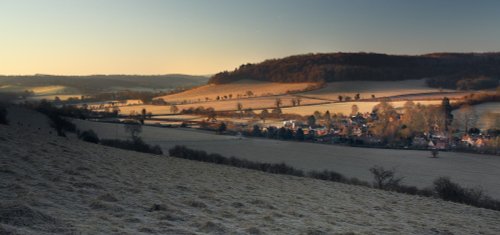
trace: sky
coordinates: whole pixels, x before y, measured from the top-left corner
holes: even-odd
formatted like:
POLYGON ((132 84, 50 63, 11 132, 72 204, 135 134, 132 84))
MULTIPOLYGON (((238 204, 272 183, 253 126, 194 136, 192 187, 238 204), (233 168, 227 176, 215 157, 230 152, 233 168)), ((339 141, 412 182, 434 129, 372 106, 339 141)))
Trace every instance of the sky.
POLYGON ((94 74, 163 74, 178 73, 198 75, 212 74, 225 70, 232 70, 242 64, 259 62, 264 60, 298 54, 328 52, 374 52, 394 54, 423 54, 433 52, 483 52, 500 51, 500 1, 461 0, 250 0, 41 0, 0 0, 0 75, 37 74, 83 75, 94 74))

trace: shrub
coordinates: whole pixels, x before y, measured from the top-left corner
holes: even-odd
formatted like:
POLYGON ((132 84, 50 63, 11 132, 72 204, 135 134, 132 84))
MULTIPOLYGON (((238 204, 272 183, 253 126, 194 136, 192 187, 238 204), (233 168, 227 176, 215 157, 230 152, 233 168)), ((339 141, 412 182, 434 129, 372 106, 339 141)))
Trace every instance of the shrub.
POLYGON ((347 182, 347 179, 341 174, 336 172, 324 170, 325 171, 312 171, 308 172, 308 176, 315 179, 325 180, 337 182, 347 182))
POLYGON ((478 201, 482 196, 482 191, 476 190, 466 189, 457 184, 453 182, 447 177, 440 177, 434 181, 434 188, 438 196, 444 200, 451 201, 468 204, 471 204, 478 201))
POLYGON ((137 137, 132 140, 126 140, 108 139, 104 139, 100 141, 102 145, 129 150, 140 152, 149 153, 160 155, 164 154, 163 153, 161 147, 157 145, 153 146, 144 143, 142 139, 138 137, 137 137))
POLYGON ((97 134, 92 130, 89 130, 82 132, 78 134, 78 138, 84 141, 94 143, 99 143, 99 138, 97 134))
POLYGON ((456 183, 452 182, 448 177, 440 177, 434 181, 434 189, 438 197, 442 199, 447 201, 451 201, 464 204, 496 210, 500 210, 500 201, 497 201, 485 196, 482 190, 478 189, 465 188, 456 183))
POLYGON ((0 124, 4 124, 6 125, 8 124, 7 115, 7 109, 4 107, 0 106, 0 124))

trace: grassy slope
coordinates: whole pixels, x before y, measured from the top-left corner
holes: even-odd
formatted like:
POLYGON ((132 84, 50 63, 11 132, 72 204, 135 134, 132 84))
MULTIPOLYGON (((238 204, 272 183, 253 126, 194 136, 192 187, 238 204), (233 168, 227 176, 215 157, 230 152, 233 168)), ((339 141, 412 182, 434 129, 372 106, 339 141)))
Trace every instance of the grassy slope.
POLYGON ((77 233, 92 234, 100 233, 139 234, 164 233, 172 234, 279 233, 326 233, 425 234, 450 233, 457 234, 495 234, 499 229, 500 213, 447 202, 316 180, 269 174, 254 171, 119 150, 45 134, 46 130, 29 130, 16 125, 12 127, 0 126, 0 233, 17 232, 21 234, 77 233), (149 211, 156 204, 158 210, 149 211))

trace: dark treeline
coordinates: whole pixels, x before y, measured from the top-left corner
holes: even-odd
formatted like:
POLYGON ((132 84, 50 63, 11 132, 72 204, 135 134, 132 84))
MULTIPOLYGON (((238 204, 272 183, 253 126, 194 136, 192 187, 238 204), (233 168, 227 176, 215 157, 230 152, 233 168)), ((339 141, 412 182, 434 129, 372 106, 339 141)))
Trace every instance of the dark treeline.
POLYGON ((369 53, 329 53, 327 54, 310 54, 293 56, 280 59, 267 60, 258 64, 245 64, 231 72, 225 71, 214 75, 208 82, 217 84, 230 82, 242 79, 250 79, 277 82, 324 82, 343 81, 364 80, 391 81, 432 77, 438 77, 428 83, 433 86, 444 88, 462 86, 466 88, 475 88, 497 83, 500 75, 500 53, 439 53, 416 56, 392 55, 369 53), (479 77, 482 78, 476 82, 472 81, 479 77), (453 80, 451 84, 444 81, 453 80), (463 79, 462 85, 457 83, 463 79))
POLYGON ((435 180, 432 188, 420 189, 414 186, 409 186, 401 184, 402 178, 395 177, 395 170, 388 170, 381 167, 375 166, 369 169, 374 178, 374 182, 371 184, 365 181, 362 181, 356 178, 348 178, 338 172, 326 170, 322 171, 313 171, 305 172, 285 164, 286 163, 265 163, 232 157, 228 158, 219 154, 210 154, 201 150, 193 150, 186 147, 177 145, 169 150, 169 155, 173 157, 232 166, 240 168, 250 169, 270 173, 296 176, 343 183, 353 185, 377 188, 382 190, 421 196, 428 197, 435 197, 443 200, 456 202, 482 208, 490 209, 500 211, 500 201, 495 200, 485 195, 482 190, 477 189, 465 188, 445 177, 441 177, 435 180))

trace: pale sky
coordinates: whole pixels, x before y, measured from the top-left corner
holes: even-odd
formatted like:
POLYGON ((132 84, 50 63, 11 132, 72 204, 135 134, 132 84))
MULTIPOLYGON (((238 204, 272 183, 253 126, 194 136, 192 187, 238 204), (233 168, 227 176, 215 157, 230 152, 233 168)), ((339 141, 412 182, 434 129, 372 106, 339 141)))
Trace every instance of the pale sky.
POLYGON ((33 74, 38 73, 75 75, 98 74, 164 74, 173 73, 196 74, 211 74, 225 70, 231 70, 243 63, 254 62, 296 54, 315 52, 376 52, 396 54, 419 54, 433 52, 475 52, 500 51, 500 1, 430 0, 302 0, 144 0, 0 0, 0 74, 33 74))

